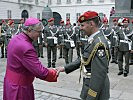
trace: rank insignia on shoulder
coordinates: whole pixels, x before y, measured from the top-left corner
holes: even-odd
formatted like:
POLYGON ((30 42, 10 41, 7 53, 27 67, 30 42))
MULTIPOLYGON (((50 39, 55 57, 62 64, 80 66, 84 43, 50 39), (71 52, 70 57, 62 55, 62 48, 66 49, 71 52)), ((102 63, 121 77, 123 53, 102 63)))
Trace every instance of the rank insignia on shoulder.
POLYGON ((103 57, 104 55, 104 50, 102 49, 100 50, 98 50, 98 55, 99 57, 103 57))

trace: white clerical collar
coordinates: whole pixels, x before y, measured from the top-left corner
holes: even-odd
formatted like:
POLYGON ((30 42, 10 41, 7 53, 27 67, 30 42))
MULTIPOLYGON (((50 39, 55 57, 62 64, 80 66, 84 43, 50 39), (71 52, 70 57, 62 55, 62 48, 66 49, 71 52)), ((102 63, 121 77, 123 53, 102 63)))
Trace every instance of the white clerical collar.
POLYGON ((100 31, 98 29, 98 31, 88 37, 88 42, 93 39, 93 37, 99 33, 100 31))

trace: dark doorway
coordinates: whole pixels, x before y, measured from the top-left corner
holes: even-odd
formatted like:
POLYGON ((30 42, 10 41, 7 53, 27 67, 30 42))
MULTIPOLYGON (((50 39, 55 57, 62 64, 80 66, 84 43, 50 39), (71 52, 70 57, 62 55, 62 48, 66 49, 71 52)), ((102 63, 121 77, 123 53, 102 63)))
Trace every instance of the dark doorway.
POLYGON ((55 25, 59 26, 60 24, 60 20, 62 19, 60 14, 56 12, 53 12, 53 17, 55 20, 55 25))
POLYGON ((21 17, 24 18, 25 21, 29 16, 28 11, 27 10, 23 10, 21 14, 21 17))
POLYGON ((131 0, 131 8, 133 11, 133 0, 131 0))

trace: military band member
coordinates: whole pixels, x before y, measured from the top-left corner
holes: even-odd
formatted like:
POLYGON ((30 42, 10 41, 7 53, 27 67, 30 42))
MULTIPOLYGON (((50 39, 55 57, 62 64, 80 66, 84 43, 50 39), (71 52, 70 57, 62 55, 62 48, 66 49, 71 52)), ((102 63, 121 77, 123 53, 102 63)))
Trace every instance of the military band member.
POLYGON ((22 19, 24 18, 20 19, 20 23, 18 25, 16 34, 23 32, 23 29, 24 19, 22 19))
POLYGON ((118 75, 122 75, 124 72, 124 77, 128 77, 127 76, 129 72, 129 60, 130 56, 131 44, 131 40, 127 37, 129 37, 129 28, 127 26, 129 23, 129 19, 128 18, 124 18, 122 22, 123 24, 123 28, 119 27, 121 28, 119 31, 118 35, 119 39, 118 54, 118 63, 119 71, 118 75), (125 58, 125 66, 123 69, 123 55, 125 58))
POLYGON ((63 47, 64 53, 65 63, 67 64, 71 62, 72 62, 73 56, 73 49, 75 46, 74 42, 73 37, 75 33, 74 34, 73 29, 69 21, 66 23, 66 25, 64 37, 64 49, 63 47))
POLYGON ((64 48, 64 41, 65 27, 64 22, 65 21, 61 20, 60 23, 58 35, 58 39, 59 51, 59 59, 63 57, 64 57, 63 46, 64 48))
POLYGON ((59 67, 57 70, 60 72, 61 72, 65 71, 67 74, 79 68, 81 64, 81 70, 83 71, 83 84, 81 93, 80 98, 81 96, 82 100, 109 100, 110 95, 109 88, 110 88, 109 84, 110 84, 108 76, 108 69, 110 56, 108 42, 106 38, 103 34, 103 32, 99 30, 100 19, 97 12, 92 11, 88 11, 79 17, 79 21, 81 24, 81 25, 80 29, 84 31, 87 36, 88 34, 88 44, 85 46, 83 54, 81 59, 79 58, 73 62, 63 67, 59 67))
POLYGON ((80 57, 82 56, 80 56, 81 50, 81 40, 80 42, 81 37, 80 24, 78 21, 76 28, 75 26, 76 41, 76 44, 75 42, 77 52, 77 56, 80 57))
POLYGON ((112 28, 109 28, 108 20, 106 19, 103 20, 103 25, 102 29, 104 33, 104 34, 110 41, 111 29, 112 28))
POLYGON ((14 37, 14 36, 16 32, 16 28, 14 26, 14 21, 9 19, 8 23, 8 27, 6 31, 5 45, 6 50, 5 51, 5 57, 7 57, 7 51, 8 53, 7 49, 7 46, 12 37, 14 37))
POLYGON ((43 55, 43 42, 44 36, 43 32, 39 35, 38 40, 34 41, 33 40, 33 45, 37 53, 38 57, 44 58, 43 55))
POLYGON ((1 31, 1 36, 0 36, 2 44, 1 49, 1 58, 4 58, 5 52, 5 41, 6 43, 5 39, 6 41, 6 37, 5 34, 6 36, 6 31, 8 27, 6 21, 4 20, 2 20, 1 31))
POLYGON ((55 68, 56 61, 57 57, 56 59, 57 55, 57 41, 58 43, 57 39, 58 29, 54 24, 54 18, 50 18, 48 21, 48 25, 49 24, 46 28, 45 31, 44 35, 45 33, 45 45, 47 48, 47 50, 48 64, 49 69, 51 67, 55 68), (52 54, 52 59, 51 56, 51 52, 52 54))
POLYGON ((111 63, 115 63, 118 64, 117 57, 118 59, 118 34, 117 34, 119 30, 118 21, 117 17, 116 19, 115 17, 113 20, 112 32, 110 37, 111 45, 111 53, 112 59, 111 63))

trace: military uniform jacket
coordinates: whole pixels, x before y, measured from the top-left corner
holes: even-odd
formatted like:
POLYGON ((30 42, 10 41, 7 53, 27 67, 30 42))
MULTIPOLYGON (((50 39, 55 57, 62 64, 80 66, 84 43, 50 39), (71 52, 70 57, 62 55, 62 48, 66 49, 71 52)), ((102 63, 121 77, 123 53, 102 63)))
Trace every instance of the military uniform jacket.
POLYGON ((104 34, 110 41, 111 29, 112 28, 107 27, 103 27, 102 29, 104 33, 104 34))
POLYGON ((58 43, 59 45, 64 44, 64 38, 65 30, 65 26, 61 26, 59 27, 58 38, 58 43))
MULTIPOLYGON (((72 48, 70 43, 69 40, 73 41, 74 42, 74 35, 72 27, 68 28, 65 28, 64 40, 64 44, 65 48, 69 48, 68 49, 72 48)), ((75 45, 76 44, 74 44, 74 45, 75 45)))
POLYGON ((98 34, 94 36, 92 40, 85 46, 84 51, 82 56, 83 58, 83 60, 79 58, 73 62, 65 66, 65 72, 68 73, 69 73, 81 67, 80 66, 80 65, 84 65, 87 71, 86 73, 91 73, 90 82, 88 83, 82 83, 85 84, 89 84, 86 86, 89 86, 88 92, 85 92, 85 93, 87 96, 85 100, 108 100, 110 95, 109 94, 109 82, 107 72, 108 74, 108 68, 109 64, 110 54, 108 43, 106 37, 101 33, 103 32, 99 32, 98 34), (104 94, 103 92, 104 90, 104 94))
POLYGON ((78 26, 76 27, 75 28, 76 40, 75 44, 76 42, 76 44, 82 42, 80 41, 81 35, 80 27, 78 26))
POLYGON ((54 40, 55 39, 51 39, 48 37, 55 37, 56 39, 58 32, 58 30, 56 26, 54 25, 52 26, 47 26, 45 29, 45 41, 48 45, 49 46, 56 46, 57 45, 57 41, 56 40, 56 44, 54 40))
POLYGON ((119 42, 118 38, 118 34, 119 28, 118 26, 113 26, 112 29, 111 36, 110 34, 111 47, 118 47, 118 42, 119 42))
POLYGON ((44 36, 44 32, 43 34, 42 32, 38 38, 38 41, 39 45, 43 45, 44 36))

